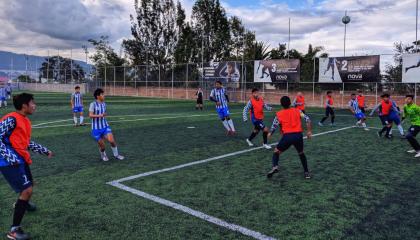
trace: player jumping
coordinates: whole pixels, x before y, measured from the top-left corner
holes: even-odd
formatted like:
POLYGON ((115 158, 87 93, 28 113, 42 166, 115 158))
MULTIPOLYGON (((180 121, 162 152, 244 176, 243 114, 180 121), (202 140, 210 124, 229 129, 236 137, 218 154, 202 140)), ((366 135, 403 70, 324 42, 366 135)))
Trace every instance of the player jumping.
POLYGON ((267 137, 270 130, 265 126, 264 122, 264 108, 269 111, 273 109, 265 103, 262 97, 259 96, 259 91, 256 87, 252 91, 252 95, 246 106, 244 107, 243 114, 243 119, 245 123, 248 119, 247 116, 250 112, 251 120, 254 126, 254 129, 249 138, 246 139, 246 141, 250 147, 254 146, 252 141, 258 134, 262 129, 263 133, 263 147, 267 149, 271 149, 271 146, 267 144, 267 137))
POLYGON ((75 91, 71 96, 71 105, 73 113, 74 126, 79 126, 77 125, 84 126, 85 126, 83 112, 83 100, 82 95, 80 92, 80 87, 78 86, 75 87, 75 91), (77 118, 77 114, 79 113, 80 117, 80 124, 78 124, 77 118))
POLYGON ((334 103, 332 96, 332 92, 330 91, 327 92, 326 102, 326 106, 325 117, 323 117, 321 121, 317 124, 320 126, 324 126, 324 124, 323 124, 326 119, 328 119, 329 116, 331 116, 331 126, 334 126, 335 116, 334 107, 333 109, 334 103))
POLYGON ((369 130, 366 125, 366 117, 365 115, 359 107, 360 104, 359 104, 355 93, 351 94, 351 100, 350 100, 348 105, 350 110, 353 114, 357 120, 356 126, 361 126, 367 131, 369 130))
POLYGON ((303 134, 302 135, 303 130, 302 125, 301 118, 305 118, 307 129, 307 137, 310 138, 312 137, 312 130, 311 123, 309 117, 296 108, 291 108, 291 101, 289 97, 283 96, 281 99, 281 104, 284 109, 276 113, 276 116, 273 122, 271 129, 271 133, 269 133, 269 138, 275 132, 276 128, 280 126, 280 132, 283 136, 276 147, 272 159, 272 169, 267 175, 268 178, 270 178, 280 170, 278 166, 280 154, 286 151, 289 147, 293 145, 297 151, 299 155, 304 171, 304 176, 307 180, 311 178, 308 168, 307 163, 307 159, 304 153, 303 134))
POLYGON ((236 132, 233 121, 230 117, 230 114, 228 106, 229 98, 227 94, 226 90, 223 86, 221 81, 218 79, 215 83, 215 87, 211 92, 210 96, 210 100, 216 103, 216 109, 219 116, 223 124, 223 125, 227 131, 227 135, 232 135, 236 133, 236 132))
POLYGON ((33 184, 33 180, 30 168, 32 161, 30 154, 28 150, 45 155, 50 158, 54 155, 50 150, 32 141, 31 140, 31 123, 28 116, 34 114, 36 107, 32 94, 22 93, 14 97, 13 101, 16 111, 6 115, 1 119, 0 126, 0 171, 6 180, 16 193, 19 193, 19 197, 14 207, 13 222, 10 230, 7 235, 7 239, 18 240, 23 240, 30 239, 30 236, 22 230, 21 223, 26 211, 31 207, 29 202, 32 196, 33 184))
POLYGON ((105 139, 111 144, 111 148, 114 156, 117 160, 123 160, 124 158, 118 151, 116 142, 113 135, 110 127, 106 119, 106 110, 105 95, 103 90, 99 88, 95 90, 94 95, 95 101, 90 104, 89 111, 89 116, 92 120, 92 134, 93 138, 97 141, 99 148, 102 161, 110 161, 106 154, 105 147, 106 147, 105 143, 105 139))
POLYGON ((406 138, 410 144, 413 149, 408 151, 408 153, 416 153, 415 157, 417 158, 420 157, 420 146, 417 140, 416 139, 417 134, 420 132, 420 107, 413 102, 414 98, 414 95, 407 95, 405 100, 406 104, 404 107, 403 115, 403 119, 408 118, 410 119, 411 125, 406 136, 406 138))
POLYGON ((306 114, 305 111, 305 99, 301 92, 298 92, 294 100, 292 105, 296 108, 300 110, 304 113, 306 114))
POLYGON ((403 126, 402 128, 401 122, 400 115, 399 117, 400 112, 395 102, 396 101, 391 100, 389 94, 383 94, 382 96, 381 94, 382 101, 371 111, 370 116, 373 116, 374 112, 378 110, 380 111, 380 117, 383 125, 384 125, 383 129, 378 132, 378 135, 380 138, 385 131, 385 137, 389 139, 393 138, 392 137, 392 126, 394 122, 397 126, 401 136, 401 138, 405 138, 404 131, 403 126))

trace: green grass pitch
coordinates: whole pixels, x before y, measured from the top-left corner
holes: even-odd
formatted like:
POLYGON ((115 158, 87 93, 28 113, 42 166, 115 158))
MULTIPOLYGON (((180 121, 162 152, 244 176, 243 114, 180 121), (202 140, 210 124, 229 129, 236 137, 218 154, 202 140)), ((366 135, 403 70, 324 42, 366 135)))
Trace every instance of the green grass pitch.
MULTIPOLYGON (((36 93, 37 111, 31 118, 34 126, 32 139, 48 147, 57 154, 52 160, 34 154, 32 169, 36 184, 34 190, 33 200, 38 206, 38 211, 25 216, 23 226, 36 239, 253 239, 247 236, 224 228, 171 208, 159 204, 106 184, 110 181, 146 172, 162 169, 230 153, 249 148, 244 140, 250 133, 252 125, 242 121, 243 104, 231 104, 231 111, 238 132, 237 136, 227 137, 211 103, 207 103, 204 111, 195 111, 193 101, 185 101, 121 97, 107 97, 109 121, 121 153, 127 158, 123 161, 101 162, 96 144, 90 135, 90 126, 73 128, 68 94, 36 93)), ((226 221, 278 239, 420 239, 420 161, 405 151, 409 149, 408 143, 397 138, 391 141, 377 138, 374 128, 368 132, 354 128, 315 137, 311 140, 305 140, 305 148, 313 178, 304 181, 299 158, 293 148, 280 157, 281 172, 270 180, 266 180, 265 173, 270 170, 272 151, 262 149, 172 171, 124 182, 125 185, 163 198, 226 221)), ((11 224, 12 206, 17 196, 0 176, 0 231, 6 232, 11 224)), ((336 127, 319 127, 314 124, 314 134, 354 125, 355 121, 346 110, 338 111, 336 127)), ((315 108, 307 110, 314 123, 318 122, 323 111, 315 108)), ((369 127, 381 127, 377 117, 368 120, 369 127)), ((266 124, 270 126, 274 113, 267 113, 266 124)), ((271 140, 273 144, 280 137, 278 131, 271 140)), ((253 142, 260 145, 262 138, 260 134, 253 142)), ((0 109, 2 116, 13 108, 0 109)), ((85 113, 92 98, 85 100, 85 113)), ((112 155, 108 147, 108 156, 112 155)))

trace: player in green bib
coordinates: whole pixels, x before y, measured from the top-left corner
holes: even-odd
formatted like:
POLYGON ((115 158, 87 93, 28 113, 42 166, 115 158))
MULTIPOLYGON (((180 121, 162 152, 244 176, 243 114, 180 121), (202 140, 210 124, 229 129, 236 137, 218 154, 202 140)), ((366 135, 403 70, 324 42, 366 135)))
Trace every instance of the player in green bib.
POLYGON ((407 95, 405 100, 406 104, 404 107, 403 119, 408 118, 409 118, 411 125, 406 136, 406 138, 409 142, 413 149, 408 151, 410 153, 416 153, 415 157, 417 158, 420 157, 420 146, 417 140, 416 139, 417 134, 420 132, 420 106, 416 105, 413 100, 414 100, 414 96, 412 95, 407 95))

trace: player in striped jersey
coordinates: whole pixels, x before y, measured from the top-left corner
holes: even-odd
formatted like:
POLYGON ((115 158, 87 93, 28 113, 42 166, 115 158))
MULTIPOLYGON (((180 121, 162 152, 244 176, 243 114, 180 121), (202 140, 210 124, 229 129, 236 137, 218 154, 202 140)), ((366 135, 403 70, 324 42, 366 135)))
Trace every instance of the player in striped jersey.
POLYGON ((80 86, 76 86, 75 88, 75 92, 71 95, 71 108, 72 106, 74 125, 77 126, 78 126, 77 115, 79 112, 80 116, 80 126, 85 126, 83 112, 83 97, 81 93, 80 92, 80 86))
POLYGON ((105 95, 102 89, 99 88, 95 90, 94 95, 95 101, 90 104, 89 111, 89 116, 92 120, 92 136, 98 143, 99 148, 100 152, 102 161, 110 161, 106 154, 105 149, 105 138, 111 145, 111 147, 114 157, 119 160, 123 160, 125 158, 118 153, 117 145, 112 133, 111 129, 106 119, 106 110, 105 95))
POLYGON ((356 97, 356 94, 352 93, 351 95, 351 99, 348 104, 350 110, 353 114, 357 120, 356 126, 361 126, 367 131, 369 130, 366 125, 366 117, 365 115, 359 107, 359 103, 356 97))
POLYGON ((7 95, 5 87, 1 87, 0 90, 0 107, 7 107, 7 95))
POLYGON ((392 126, 394 122, 396 124, 401 136, 401 139, 405 139, 405 135, 404 130, 401 124, 400 113, 400 111, 395 101, 391 100, 390 95, 386 93, 382 95, 381 94, 382 102, 375 106, 373 110, 371 111, 370 116, 373 116, 374 112, 380 109, 379 114, 381 120, 383 125, 383 129, 378 132, 378 136, 381 137, 384 132, 386 132, 385 135, 386 138, 391 139, 392 137, 392 126))
POLYGON ((217 80, 215 84, 215 88, 211 91, 210 98, 210 100, 216 103, 216 109, 219 116, 226 130, 228 135, 232 135, 236 133, 236 132, 232 119, 230 119, 230 114, 228 106, 229 98, 227 94, 226 90, 223 86, 221 81, 217 80))

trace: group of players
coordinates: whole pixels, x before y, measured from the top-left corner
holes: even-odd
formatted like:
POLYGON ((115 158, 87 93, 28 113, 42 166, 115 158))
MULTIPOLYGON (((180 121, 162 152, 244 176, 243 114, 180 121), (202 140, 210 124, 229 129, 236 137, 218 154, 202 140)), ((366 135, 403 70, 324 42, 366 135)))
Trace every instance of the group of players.
MULTIPOLYGON (((7 234, 7 238, 22 240, 30 239, 29 235, 22 230, 21 223, 26 211, 35 210, 37 206, 30 202, 33 186, 33 180, 30 168, 32 162, 29 150, 53 158, 53 152, 43 146, 31 141, 31 123, 28 117, 35 112, 36 106, 33 94, 21 93, 13 97, 13 104, 16 111, 5 115, 0 122, 0 171, 8 183, 19 195, 18 199, 14 205, 13 221, 10 230, 7 234)), ((304 171, 304 179, 311 179, 306 156, 304 152, 302 118, 306 123, 306 132, 307 138, 312 138, 311 120, 305 112, 305 97, 299 92, 293 102, 288 96, 283 96, 280 101, 283 110, 276 112, 274 120, 270 129, 264 125, 264 110, 271 111, 271 107, 267 105, 259 94, 259 89, 253 89, 252 94, 243 111, 243 119, 246 123, 249 114, 254 127, 253 131, 246 141, 249 146, 254 146, 252 141, 261 130, 263 134, 263 148, 268 149, 273 148, 268 144, 268 140, 279 127, 282 137, 274 149, 272 157, 272 168, 267 174, 268 179, 279 172, 279 163, 280 155, 293 145, 297 151, 304 171)), ((105 92, 101 89, 96 89, 93 95, 96 100, 89 105, 89 116, 91 120, 91 134, 98 144, 100 155, 102 161, 109 161, 105 151, 105 139, 110 143, 113 155, 118 160, 124 160, 123 156, 119 154, 116 142, 106 118, 105 92)), ((379 137, 385 132, 385 137, 390 138, 393 122, 397 125, 403 137, 404 133, 399 116, 400 112, 395 102, 391 100, 388 94, 383 94, 381 103, 374 107, 370 115, 377 111, 384 126, 382 130, 378 132, 379 137)), ((228 135, 234 135, 236 130, 228 108, 229 97, 221 81, 216 81, 215 86, 210 95, 210 100, 215 103, 217 112, 228 135)), ((416 153, 415 157, 420 157, 420 146, 415 137, 420 131, 420 107, 413 102, 414 96, 408 94, 405 100, 406 104, 402 113, 403 118, 408 117, 412 125, 405 136, 413 148, 409 153, 416 153)), ((360 91, 357 96, 352 93, 349 108, 357 120, 356 124, 367 130, 365 110, 365 98, 360 91)), ((73 114, 74 126, 84 126, 83 109, 83 96, 80 91, 80 87, 76 87, 70 101, 73 114)), ((331 125, 334 125, 335 116, 332 92, 328 91, 326 97, 325 116, 318 124, 323 127, 326 119, 331 118, 331 125)), ((196 93, 199 101, 196 109, 202 109, 203 92, 201 90, 196 93)))

